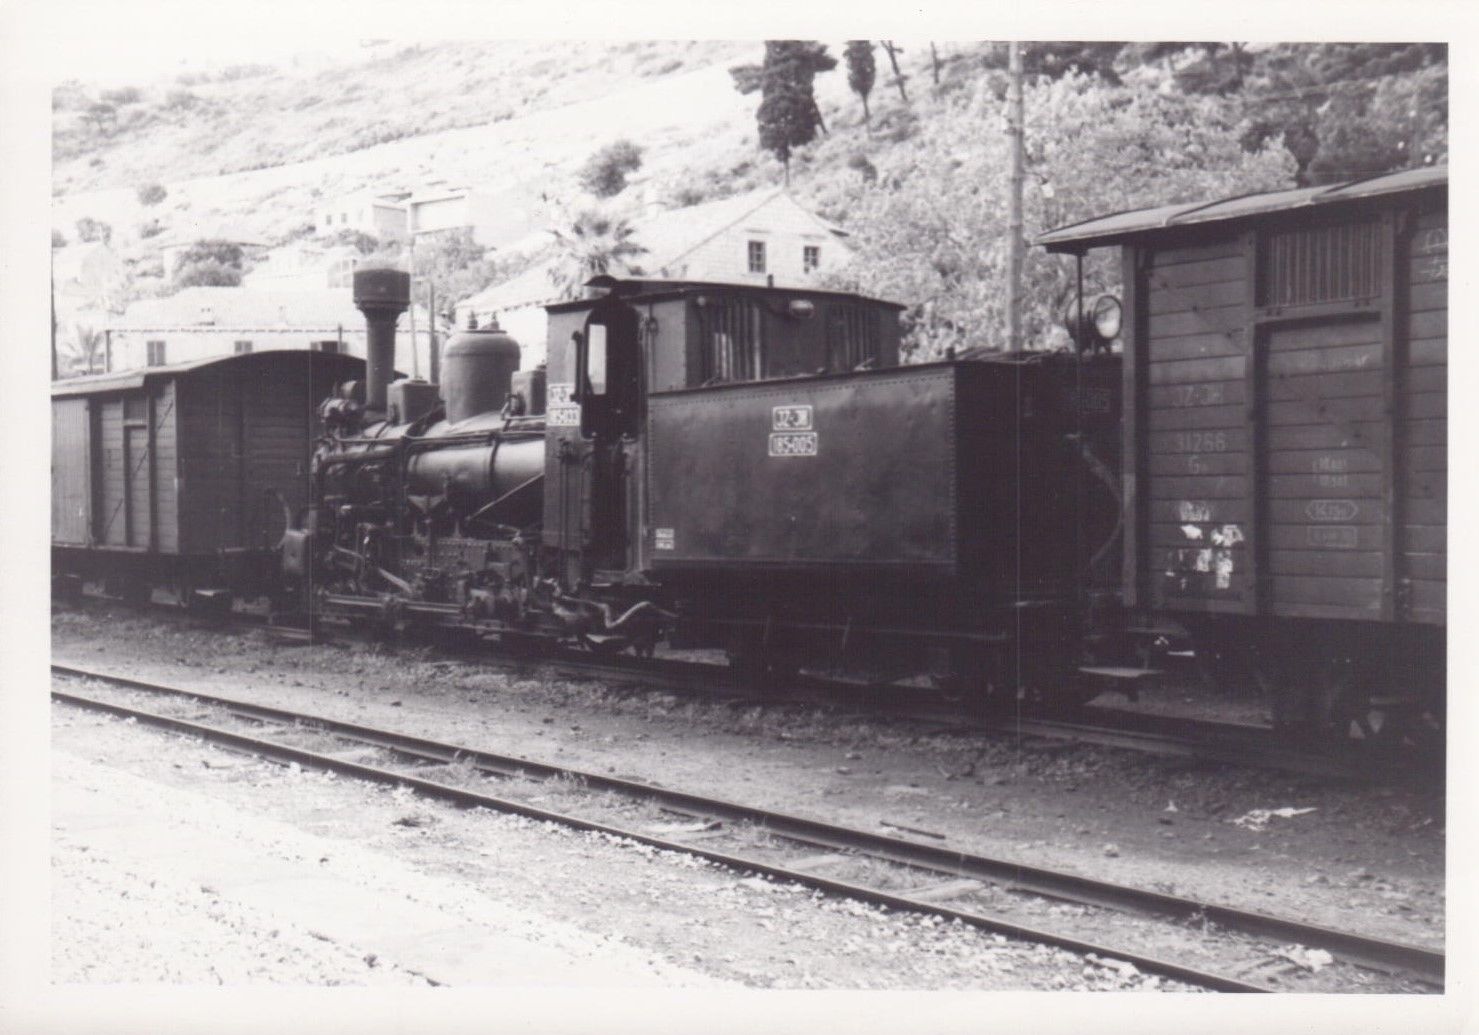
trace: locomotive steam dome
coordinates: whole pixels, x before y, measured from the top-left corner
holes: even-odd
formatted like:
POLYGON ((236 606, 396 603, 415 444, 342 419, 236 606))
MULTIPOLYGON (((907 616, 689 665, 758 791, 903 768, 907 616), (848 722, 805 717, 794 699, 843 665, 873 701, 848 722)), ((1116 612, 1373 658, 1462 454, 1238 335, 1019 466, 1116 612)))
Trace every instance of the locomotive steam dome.
POLYGON ((521 351, 516 340, 502 331, 495 322, 490 328, 459 330, 447 343, 442 359, 442 397, 446 405, 446 417, 449 422, 456 423, 477 415, 501 410, 509 394, 512 375, 520 367, 521 351))

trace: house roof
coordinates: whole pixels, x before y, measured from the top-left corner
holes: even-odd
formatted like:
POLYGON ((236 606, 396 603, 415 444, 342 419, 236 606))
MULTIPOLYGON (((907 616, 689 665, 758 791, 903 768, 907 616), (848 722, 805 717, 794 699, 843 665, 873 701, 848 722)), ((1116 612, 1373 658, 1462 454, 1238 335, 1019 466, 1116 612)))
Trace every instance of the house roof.
POLYGON ((1446 165, 1401 171, 1337 184, 1244 195, 1208 202, 1185 203, 1134 210, 1097 217, 1051 230, 1039 236, 1035 243, 1053 251, 1077 251, 1114 242, 1138 234, 1166 228, 1230 221, 1269 213, 1382 195, 1446 186, 1448 175, 1446 165))
MULTIPOLYGON (((794 200, 782 187, 760 190, 680 209, 667 210, 634 223, 632 238, 647 250, 632 261, 644 271, 643 279, 668 279, 667 270, 708 242, 777 198, 787 199, 824 231, 836 235, 845 235, 845 231, 821 219, 794 200)), ((552 258, 511 279, 474 294, 458 306, 478 311, 497 310, 561 301, 550 275, 558 263, 552 258)))
POLYGON ((284 289, 200 286, 186 288, 171 296, 134 302, 124 314, 109 324, 111 330, 162 330, 168 328, 264 330, 333 330, 341 326, 349 330, 363 330, 364 316, 355 308, 349 289, 284 289), (210 322, 201 319, 208 310, 210 322))

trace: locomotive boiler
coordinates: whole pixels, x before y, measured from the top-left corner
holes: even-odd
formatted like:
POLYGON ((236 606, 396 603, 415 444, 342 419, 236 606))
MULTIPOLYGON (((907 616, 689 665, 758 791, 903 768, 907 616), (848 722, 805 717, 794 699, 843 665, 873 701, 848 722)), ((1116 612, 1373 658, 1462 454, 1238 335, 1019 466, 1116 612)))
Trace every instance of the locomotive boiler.
POLYGON ((895 671, 928 669, 989 699, 1074 693, 1088 615, 1113 595, 1117 523, 1118 357, 1035 353, 899 366, 899 310, 896 304, 840 292, 657 280, 596 278, 587 297, 549 307, 547 370, 518 371, 518 345, 495 328, 463 330, 448 342, 442 385, 386 381, 395 319, 409 304, 409 279, 397 270, 362 270, 355 275, 355 297, 370 327, 366 384, 345 387, 321 407, 325 432, 314 459, 314 507, 286 540, 284 567, 317 612, 464 628, 507 640, 552 636, 599 650, 650 651, 656 642, 723 649, 757 676, 774 680, 805 666, 864 664, 895 671))

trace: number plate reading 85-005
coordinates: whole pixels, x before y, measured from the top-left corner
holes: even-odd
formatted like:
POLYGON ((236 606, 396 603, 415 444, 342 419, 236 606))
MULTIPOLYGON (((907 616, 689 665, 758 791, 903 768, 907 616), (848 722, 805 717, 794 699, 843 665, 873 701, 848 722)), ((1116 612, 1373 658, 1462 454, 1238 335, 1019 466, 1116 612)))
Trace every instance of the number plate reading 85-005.
POLYGON ((797 457, 818 455, 818 437, 816 432, 776 432, 769 435, 769 457, 797 457))

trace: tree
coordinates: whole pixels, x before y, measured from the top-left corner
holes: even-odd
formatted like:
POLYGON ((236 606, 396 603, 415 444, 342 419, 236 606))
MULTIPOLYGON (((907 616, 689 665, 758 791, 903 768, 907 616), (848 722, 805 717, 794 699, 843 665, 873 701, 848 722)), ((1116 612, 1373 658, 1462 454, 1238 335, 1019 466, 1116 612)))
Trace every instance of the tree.
POLYGON ((885 40, 880 42, 888 56, 893 73, 892 81, 898 90, 902 101, 907 105, 908 99, 905 84, 907 76, 902 73, 898 60, 898 55, 902 53, 904 49, 891 40, 885 40))
POLYGON ((177 263, 174 278, 175 285, 181 288, 195 286, 216 286, 233 287, 240 286, 243 274, 240 267, 228 265, 212 259, 203 259, 198 261, 177 263))
POLYGON ((176 287, 203 286, 239 286, 244 272, 245 255, 240 245, 231 241, 216 239, 203 239, 193 243, 176 258, 172 275, 176 287))
POLYGON ((579 214, 566 229, 552 229, 556 244, 556 255, 550 270, 550 280, 564 298, 576 298, 587 279, 599 275, 642 274, 644 269, 634 261, 648 250, 634 239, 634 230, 626 221, 599 211, 588 210, 579 214))
POLYGON ((814 96, 814 75, 836 68, 836 59, 827 54, 825 45, 815 41, 767 41, 764 61, 761 66, 738 66, 730 70, 737 89, 744 95, 760 89, 762 99, 756 114, 760 146, 776 155, 783 165, 785 180, 789 184, 789 163, 792 150, 814 141, 818 130, 827 131, 814 96))
POLYGON ((868 99, 876 80, 876 66, 873 53, 872 41, 862 40, 847 41, 844 56, 847 64, 849 88, 860 97, 863 106, 865 125, 871 126, 871 118, 868 99))
POLYGON ((95 131, 102 133, 117 123, 117 110, 115 106, 102 101, 91 103, 82 113, 80 119, 92 126, 95 131))
POLYGON ((103 332, 84 324, 74 324, 71 340, 65 343, 62 348, 62 362, 58 373, 63 377, 92 373, 101 363, 105 337, 103 332))
POLYGON ((107 243, 111 241, 112 227, 106 223, 89 216, 84 216, 77 221, 76 226, 79 240, 86 243, 98 242, 107 243))
POLYGON ((160 184, 156 182, 142 185, 138 188, 136 193, 137 199, 142 206, 150 206, 158 204, 167 198, 167 190, 160 184))
POLYGON ((438 309, 449 308, 498 279, 499 266, 487 257, 486 249, 474 239, 471 229, 466 227, 421 237, 416 242, 412 272, 418 284, 430 284, 436 293, 438 309))
MULTIPOLYGON (((854 260, 830 279, 832 286, 911 303, 906 344, 915 358, 934 358, 949 348, 1003 348, 1005 337, 1004 283, 1008 261, 1008 162, 1001 101, 986 90, 959 95, 922 126, 908 147, 873 156, 879 168, 876 184, 848 177, 844 203, 854 260)), ((1296 166, 1291 156, 1273 139, 1251 153, 1240 146, 1241 108, 1234 99, 1184 96, 1109 86, 1096 76, 1069 72, 1057 80, 1041 77, 1026 86, 1028 187, 1024 214, 1029 238, 1049 228, 1104 213, 1178 201, 1194 201, 1290 186, 1296 166)), ((1026 339, 1038 347, 1067 340, 1058 322, 1075 289, 1073 264, 1033 248, 1026 258, 1023 316, 1026 339)), ((1102 250, 1086 261, 1086 292, 1115 289, 1119 266, 1102 250)))
POLYGON ((355 228, 345 227, 328 236, 324 242, 331 246, 350 245, 361 255, 372 255, 380 249, 381 243, 379 239, 355 228))
POLYGON ((591 155, 578 174, 579 181, 584 188, 598 198, 609 198, 622 192, 627 187, 627 176, 642 166, 642 149, 632 141, 623 139, 610 144, 591 155))

